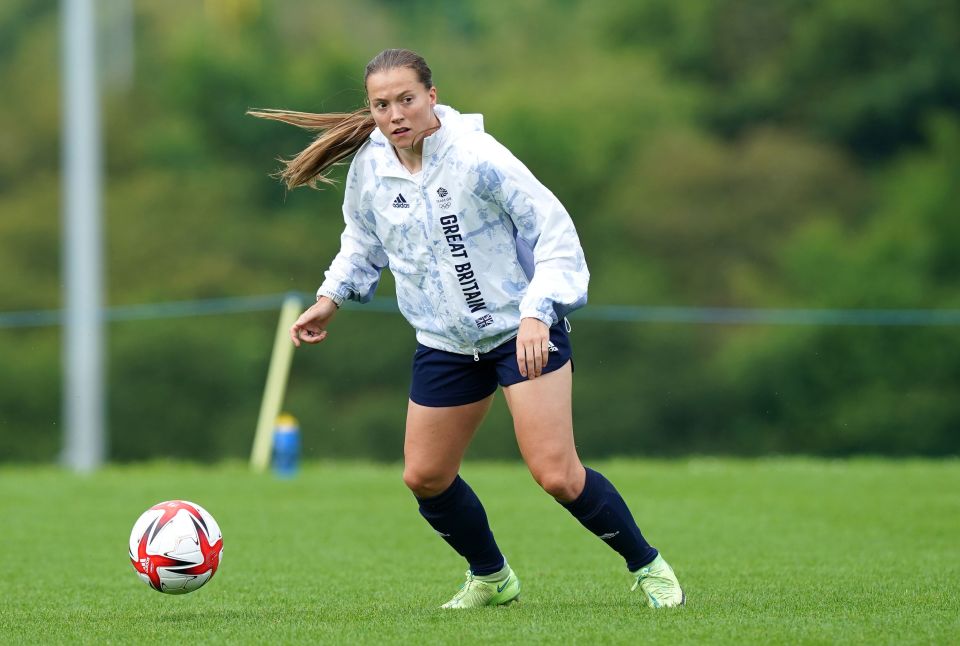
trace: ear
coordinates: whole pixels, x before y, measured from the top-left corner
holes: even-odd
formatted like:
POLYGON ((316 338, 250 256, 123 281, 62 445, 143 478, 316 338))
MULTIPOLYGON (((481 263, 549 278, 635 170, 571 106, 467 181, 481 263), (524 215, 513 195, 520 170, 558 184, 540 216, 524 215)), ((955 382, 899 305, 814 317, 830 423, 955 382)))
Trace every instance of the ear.
POLYGON ((434 86, 429 89, 429 96, 430 104, 431 108, 436 106, 437 100, 437 94, 436 87, 434 86))

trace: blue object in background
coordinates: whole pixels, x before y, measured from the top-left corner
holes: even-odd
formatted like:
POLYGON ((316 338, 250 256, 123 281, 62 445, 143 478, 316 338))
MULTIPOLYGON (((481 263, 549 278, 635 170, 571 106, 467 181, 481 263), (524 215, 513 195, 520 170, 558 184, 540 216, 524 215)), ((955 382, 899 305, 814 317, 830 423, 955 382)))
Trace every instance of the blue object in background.
POLYGON ((297 472, 300 452, 300 435, 298 421, 292 416, 288 414, 282 414, 277 417, 273 439, 273 465, 274 471, 278 476, 288 478, 293 476, 297 472))

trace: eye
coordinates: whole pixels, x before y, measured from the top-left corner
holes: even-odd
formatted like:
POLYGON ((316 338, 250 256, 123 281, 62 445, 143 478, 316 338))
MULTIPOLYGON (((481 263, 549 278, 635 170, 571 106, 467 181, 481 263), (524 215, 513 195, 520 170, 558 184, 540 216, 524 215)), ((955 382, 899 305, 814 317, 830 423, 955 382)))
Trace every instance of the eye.
POLYGON ((412 102, 413 101, 413 97, 411 96, 406 96, 408 97, 404 97, 403 101, 408 104, 412 102))

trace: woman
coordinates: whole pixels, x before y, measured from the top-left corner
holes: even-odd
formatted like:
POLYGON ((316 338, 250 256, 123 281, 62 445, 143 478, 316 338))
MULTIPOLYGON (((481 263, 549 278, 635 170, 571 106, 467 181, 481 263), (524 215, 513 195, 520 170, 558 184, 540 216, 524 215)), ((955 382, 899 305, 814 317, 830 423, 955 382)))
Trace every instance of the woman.
POLYGON ((519 598, 521 584, 498 547, 479 499, 458 473, 469 442, 488 410, 499 384, 513 418, 520 451, 535 480, 586 527, 623 556, 649 607, 682 606, 686 598, 669 564, 644 539, 619 493, 601 474, 582 465, 576 451, 572 427, 572 360, 565 313, 585 304, 589 276, 575 227, 561 203, 506 149, 483 131, 482 118, 439 105, 430 70, 423 58, 408 50, 391 49, 378 54, 365 68, 368 107, 352 113, 319 115, 271 110, 250 114, 323 131, 310 147, 288 162, 281 175, 289 187, 332 181, 323 174, 333 164, 355 153, 347 177, 343 209, 345 225, 340 248, 317 292, 317 300, 289 329, 293 344, 322 342, 343 300, 369 301, 385 266, 395 274, 399 309, 416 330, 417 340, 406 425, 403 479, 418 500, 421 515, 469 564, 466 582, 443 609, 503 605, 519 598))

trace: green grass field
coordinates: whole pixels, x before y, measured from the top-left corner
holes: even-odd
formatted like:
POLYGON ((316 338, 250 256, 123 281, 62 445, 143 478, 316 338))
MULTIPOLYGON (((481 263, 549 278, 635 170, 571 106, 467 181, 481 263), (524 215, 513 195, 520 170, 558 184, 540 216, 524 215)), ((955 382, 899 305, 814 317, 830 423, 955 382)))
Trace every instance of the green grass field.
POLYGON ((956 643, 960 636, 960 462, 784 459, 753 461, 694 459, 686 461, 617 461, 594 464, 619 486, 645 533, 674 566, 689 595, 686 609, 655 612, 642 607, 619 558, 537 488, 520 464, 468 464, 463 474, 485 502, 497 539, 524 584, 520 605, 456 614, 436 608, 460 585, 465 565, 421 519, 395 465, 309 464, 292 481, 252 475, 240 464, 207 467, 164 463, 110 468, 87 478, 48 468, 0 467, 0 562, 4 596, 0 605, 0 643, 396 643, 419 644, 528 643, 956 643), (201 590, 185 596, 161 595, 139 581, 127 560, 127 539, 134 520, 152 503, 174 498, 190 499, 208 508, 224 530, 224 561, 216 577, 201 590))

